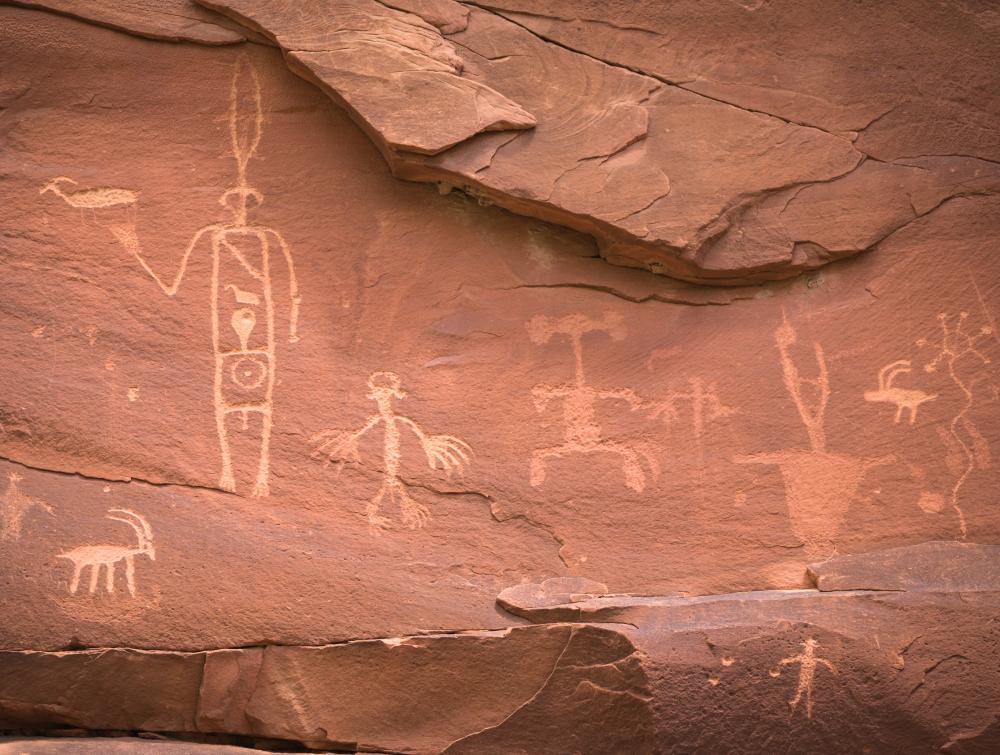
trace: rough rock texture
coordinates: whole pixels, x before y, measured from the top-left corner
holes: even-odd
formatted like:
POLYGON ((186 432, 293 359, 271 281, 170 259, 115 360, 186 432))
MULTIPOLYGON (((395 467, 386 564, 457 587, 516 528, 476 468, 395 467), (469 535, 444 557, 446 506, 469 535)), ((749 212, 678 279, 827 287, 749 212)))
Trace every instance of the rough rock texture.
POLYGON ((226 18, 188 0, 86 0, 3 0, 0 5, 15 5, 48 10, 152 39, 193 42, 210 45, 228 45, 252 39, 257 40, 262 38, 226 18))
POLYGON ((243 747, 183 742, 158 741, 145 738, 119 737, 114 738, 95 737, 86 739, 52 738, 0 738, 0 755, 34 755, 38 753, 54 753, 75 755, 243 755, 269 751, 243 747))
POLYGON ((596 0, 490 0, 476 4, 495 9, 548 40, 617 65, 625 66, 713 99, 850 137, 861 151, 881 160, 939 154, 961 154, 1000 161, 1000 103, 995 95, 995 61, 1000 54, 1000 17, 991 2, 926 3, 894 2, 863 5, 844 0, 813 5, 792 0, 755 0, 707 4, 694 0, 666 3, 609 3, 596 0))
POLYGON ((514 629, 503 632, 397 638, 315 647, 268 647, 189 653, 108 649, 53 653, 0 652, 0 728, 37 727, 47 724, 102 729, 241 734, 300 741, 319 748, 355 748, 365 751, 474 753, 517 751, 522 746, 536 751, 649 752, 654 747, 647 680, 633 646, 620 632, 600 627, 560 625, 514 629), (109 711, 106 697, 123 701, 109 711), (97 684, 103 692, 99 698, 92 695, 97 684))
MULTIPOLYGON (((952 33, 975 51, 996 43, 990 7, 908 3, 905 26, 873 9, 886 50, 868 62, 895 84, 849 76, 871 30, 822 39, 841 50, 824 106, 813 101, 828 48, 782 37, 777 3, 732 3, 715 48, 704 41, 704 15, 679 24, 666 8, 649 9, 650 34, 708 81, 713 61, 735 59, 727 94, 666 76, 667 54, 630 61, 624 4, 552 6, 553 21, 526 4, 487 9, 440 0, 324 4, 329 11, 245 0, 213 3, 212 26, 278 45, 225 40, 137 4, 93 5, 76 14, 0 6, 0 476, 0 606, 0 729, 27 736, 55 727, 216 737, 415 752, 949 751, 996 752, 998 616, 1000 345, 1000 168, 973 111, 996 112, 996 71, 961 53, 946 97, 938 79, 952 33), (968 129, 938 130, 903 104, 855 138, 851 133, 905 96, 948 111, 968 129), (770 71, 739 51, 760 50, 758 22, 771 34, 770 71), (937 24, 941 35, 916 63, 905 47, 937 24), (789 705, 808 666, 814 694, 789 705)), ((787 8, 788 31, 806 26, 804 11, 787 8)))
MULTIPOLYGON (((447 63, 464 69, 463 82, 481 80, 488 90, 506 94, 532 114, 539 124, 530 133, 481 136, 435 158, 420 158, 410 152, 436 152, 482 130, 480 114, 466 131, 439 114, 453 109, 454 89, 446 87, 440 96, 425 87, 403 116, 409 129, 437 134, 441 142, 399 138, 395 123, 381 123, 363 114, 397 104, 395 83, 386 87, 384 75, 358 76, 353 56, 363 57, 365 70, 373 66, 370 47, 332 41, 355 36, 357 26, 394 44, 405 17, 376 3, 334 2, 352 7, 352 13, 300 13, 295 3, 259 3, 254 0, 212 0, 205 5, 269 33, 286 52, 290 67, 357 111, 398 176, 462 189, 513 211, 551 220, 594 235, 606 260, 691 280, 731 284, 785 277, 867 249, 949 196, 997 189, 999 167, 981 160, 938 160, 913 166, 871 160, 851 143, 856 134, 831 133, 721 102, 687 88, 545 42, 525 27, 475 7, 463 20, 446 22, 441 35, 420 34, 421 45, 446 50, 447 63), (338 52, 299 52, 335 45, 338 52), (871 194, 882 194, 885 200, 872 207, 871 194)), ((516 120, 502 122, 497 129, 527 123, 516 120)))
MULTIPOLYGON (((1000 744, 996 729, 1000 681, 995 655, 1000 634, 995 622, 1000 586, 995 570, 973 576, 958 590, 914 581, 915 590, 765 591, 692 598, 597 597, 543 606, 529 595, 506 592, 500 600, 540 625, 503 631, 403 637, 314 647, 274 646, 192 653, 104 649, 49 653, 14 651, 0 653, 0 727, 52 726, 259 736, 307 743, 310 747, 402 752, 497 753, 511 752, 640 753, 663 752, 857 752, 867 746, 878 752, 986 752, 1000 744), (95 689, 123 702, 111 709, 92 693, 95 689)), ((831 559, 826 568, 883 570, 887 553, 831 559)), ((556 601, 560 590, 584 586, 567 579, 533 587, 556 601)), ((926 549, 914 546, 889 555, 919 559, 926 549)))

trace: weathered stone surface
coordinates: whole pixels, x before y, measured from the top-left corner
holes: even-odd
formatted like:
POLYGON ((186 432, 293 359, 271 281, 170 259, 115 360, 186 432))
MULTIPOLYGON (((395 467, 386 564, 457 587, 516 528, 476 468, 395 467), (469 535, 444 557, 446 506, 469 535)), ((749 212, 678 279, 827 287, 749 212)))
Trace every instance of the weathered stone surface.
POLYGON ((318 647, 265 647, 197 653, 141 653, 114 649, 39 654, 0 652, 0 725, 6 728, 66 725, 92 728, 250 735, 305 742, 314 747, 358 749, 365 751, 501 753, 528 747, 553 752, 651 752, 653 745, 648 691, 641 664, 628 640, 614 629, 566 625, 531 627, 500 632, 397 638, 318 647), (107 699, 135 698, 101 718, 107 699), (59 682, 92 699, 67 699, 59 682))
MULTIPOLYGON (((1000 672, 993 659, 1000 642, 995 620, 1000 613, 1000 593, 995 575, 968 592, 964 588, 897 592, 798 590, 742 593, 695 598, 613 596, 518 611, 541 622, 573 615, 581 622, 616 622, 641 653, 650 683, 658 752, 858 752, 867 747, 885 752, 990 751, 1000 745, 996 724, 1000 687, 1000 672)), ((948 554, 940 548, 941 566, 948 569, 948 554)))
POLYGON ((0 738, 0 755, 35 755, 35 753, 53 753, 73 755, 243 755, 249 753, 261 753, 272 751, 239 746, 231 746, 216 744, 203 744, 188 742, 160 741, 153 739, 126 737, 86 737, 84 738, 0 738))
MULTIPOLYGON (((425 111, 430 118, 405 123, 420 133, 440 133, 445 140, 437 148, 399 144, 390 125, 367 119, 368 133, 380 144, 396 176, 456 187, 511 210, 559 223, 594 235, 606 260, 690 280, 732 284, 787 277, 866 250, 921 213, 909 197, 936 185, 939 202, 970 189, 947 161, 930 168, 868 162, 859 176, 854 173, 864 158, 845 135, 833 135, 734 107, 686 89, 548 44, 514 23, 477 7, 463 14, 461 5, 441 3, 430 13, 447 33, 466 76, 521 103, 541 124, 528 135, 480 136, 430 159, 419 159, 408 151, 437 152, 461 142, 435 114, 448 107, 426 92, 420 100, 407 93, 406 117, 425 111), (883 193, 887 200, 872 206, 871 192, 883 193), (546 85, 539 87, 538 68, 546 71, 546 85), (837 219, 828 220, 829 208, 836 208, 837 219)), ((299 46, 354 33, 354 23, 330 13, 328 28, 276 6, 214 0, 209 6, 271 33, 286 51, 293 70, 325 89, 337 102, 368 103, 380 111, 381 78, 347 76, 341 53, 298 53, 299 46)), ((975 174, 980 190, 996 188, 1000 167, 977 160, 965 170, 975 174)), ((398 32, 383 27, 384 10, 366 15, 363 26, 391 40, 398 32)), ((394 114, 400 101, 388 104, 394 114)))
POLYGON ((418 16, 391 8, 373 0, 326 0, 303 7, 296 3, 245 2, 205 3, 207 7, 230 14, 272 36, 286 53, 290 65, 329 93, 385 149, 434 155, 481 132, 530 128, 537 122, 529 112, 484 84, 462 76, 462 62, 452 45, 443 39, 439 30, 418 16))
POLYGON ((508 588, 502 591, 497 598, 498 605, 516 615, 522 615, 530 619, 534 610, 587 600, 607 593, 607 585, 582 577, 558 577, 546 580, 540 584, 523 584, 508 588))
POLYGON ((215 13, 190 0, 130 0, 124 3, 117 0, 3 0, 0 5, 9 4, 52 11, 144 37, 172 41, 185 41, 211 45, 225 45, 238 43, 259 37, 224 16, 215 13))
POLYGON ((637 70, 721 101, 856 138, 857 148, 882 160, 929 155, 962 154, 992 160, 1000 160, 1000 97, 996 95, 994 62, 1000 54, 1000 19, 991 3, 882 2, 876 8, 841 0, 816 6, 791 0, 759 0, 706 4, 694 0, 666 3, 608 3, 595 0, 492 0, 476 4, 493 8, 545 38, 603 60, 637 70))
POLYGON ((1000 546, 948 541, 933 541, 875 552, 840 556, 809 566, 809 574, 820 591, 845 590, 891 590, 968 592, 985 591, 1000 592, 1000 546))

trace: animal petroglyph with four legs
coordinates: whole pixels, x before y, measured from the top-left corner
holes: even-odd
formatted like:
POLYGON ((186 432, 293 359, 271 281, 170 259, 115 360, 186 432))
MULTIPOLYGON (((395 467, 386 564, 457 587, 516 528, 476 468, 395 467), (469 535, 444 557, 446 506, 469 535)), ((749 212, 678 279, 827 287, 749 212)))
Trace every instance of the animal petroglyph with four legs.
POLYGON ((775 334, 785 387, 795 404, 809 439, 810 449, 792 449, 739 456, 734 459, 734 463, 774 465, 778 467, 783 479, 793 532, 803 541, 808 559, 826 558, 835 552, 837 535, 842 522, 864 476, 871 468, 890 463, 896 459, 892 454, 871 458, 829 452, 826 447, 825 414, 830 394, 829 379, 824 352, 819 342, 812 344, 818 371, 815 378, 802 378, 791 356, 791 348, 796 342, 796 332, 785 318, 775 334), (812 388, 815 396, 811 402, 803 390, 803 386, 812 388))
POLYGON ((893 423, 899 424, 904 409, 909 410, 909 424, 914 425, 918 410, 921 405, 937 398, 937 394, 928 394, 918 389, 895 387, 893 383, 897 375, 911 372, 911 360, 899 360, 883 367, 878 373, 878 389, 865 391, 864 397, 867 402, 881 402, 893 404, 897 407, 893 423))
POLYGON ((602 320, 595 320, 581 314, 574 314, 559 318, 536 316, 527 325, 531 341, 537 344, 546 344, 555 336, 563 336, 570 342, 574 359, 574 379, 572 383, 558 385, 538 384, 532 388, 532 396, 536 411, 543 412, 551 399, 563 401, 564 441, 560 445, 533 450, 530 463, 530 484, 535 487, 542 485, 546 477, 546 464, 549 459, 560 459, 572 454, 609 453, 620 457, 627 487, 635 492, 642 492, 646 485, 646 475, 641 463, 644 459, 655 477, 659 470, 656 460, 643 450, 623 442, 603 438, 596 411, 597 400, 616 400, 624 402, 634 411, 645 406, 640 398, 630 389, 597 389, 587 384, 583 368, 582 337, 591 332, 605 333, 618 342, 625 337, 623 318, 615 313, 607 313, 602 320))
MULTIPOLYGON (((191 256, 202 240, 209 239, 212 256, 210 301, 212 341, 215 360, 213 388, 216 427, 221 455, 220 488, 234 493, 237 487, 230 433, 234 431, 230 418, 239 415, 241 432, 248 432, 251 416, 260 419, 253 439, 259 438, 256 455, 247 466, 254 479, 251 495, 266 496, 269 492, 269 451, 273 420, 273 401, 276 367, 274 288, 272 278, 272 259, 278 250, 287 267, 290 305, 288 342, 296 342, 300 300, 290 247, 280 233, 272 228, 250 222, 248 209, 263 202, 263 194, 247 182, 247 165, 258 149, 264 120, 257 72, 246 57, 240 57, 235 65, 230 92, 229 131, 236 168, 236 185, 224 191, 218 202, 232 213, 228 221, 208 225, 196 231, 183 253, 177 273, 169 284, 159 277, 146 258, 133 225, 111 225, 110 231, 168 297, 177 295, 191 256)), ((101 207, 137 201, 137 193, 120 189, 103 189, 63 194, 56 179, 42 190, 51 190, 76 207, 101 207)))
POLYGON ((980 350, 981 342, 994 335, 992 326, 983 324, 975 335, 965 331, 969 312, 963 311, 956 317, 943 313, 937 314, 942 336, 937 342, 923 337, 916 341, 916 346, 934 348, 937 353, 923 368, 930 374, 943 368, 960 391, 963 398, 962 406, 949 423, 947 431, 942 431, 942 438, 961 460, 957 463, 956 476, 950 495, 950 504, 958 516, 961 539, 966 539, 967 525, 964 513, 959 503, 959 493, 976 466, 987 469, 991 462, 988 442, 968 415, 975 403, 975 387, 989 377, 982 368, 992 363, 991 359, 980 350))
POLYGON ((116 564, 125 560, 126 581, 129 592, 132 597, 136 596, 135 577, 135 556, 146 555, 151 561, 155 561, 155 552, 152 529, 148 522, 139 514, 127 509, 110 509, 106 518, 129 525, 136 535, 137 543, 133 546, 111 545, 92 545, 82 546, 57 556, 73 563, 74 569, 69 588, 70 594, 76 594, 83 569, 90 567, 89 593, 96 593, 101 568, 106 569, 106 592, 114 593, 114 573, 116 564))
POLYGON ((420 442, 430 469, 440 468, 448 474, 453 470, 461 472, 470 459, 471 449, 463 440, 450 435, 428 435, 410 418, 396 413, 393 407, 393 400, 405 398, 407 394, 402 390, 399 376, 394 372, 380 371, 369 376, 367 397, 376 403, 378 410, 359 430, 346 432, 335 430, 319 432, 311 439, 315 447, 313 458, 325 456, 328 462, 360 461, 358 442, 369 431, 382 424, 384 434, 382 459, 384 472, 381 487, 366 508, 366 515, 373 533, 378 534, 390 527, 390 521, 379 513, 386 496, 399 507, 403 522, 413 529, 421 528, 430 520, 430 514, 427 508, 413 499, 400 478, 401 450, 401 426, 407 426, 420 442))
POLYGON ((0 502, 1 506, 0 511, 0 540, 18 540, 21 535, 23 519, 32 508, 38 508, 52 515, 54 511, 46 502, 21 492, 18 488, 18 483, 23 480, 22 476, 15 472, 9 472, 8 477, 8 486, 0 502))
POLYGON ((789 703, 793 712, 805 694, 806 704, 807 718, 811 720, 813 709, 813 689, 815 676, 818 665, 823 665, 832 673, 837 674, 837 668, 829 661, 817 656, 818 641, 813 638, 806 638, 803 642, 803 649, 801 653, 794 656, 781 659, 777 672, 771 674, 777 677, 780 673, 780 667, 791 664, 799 664, 800 668, 799 678, 796 693, 789 703))

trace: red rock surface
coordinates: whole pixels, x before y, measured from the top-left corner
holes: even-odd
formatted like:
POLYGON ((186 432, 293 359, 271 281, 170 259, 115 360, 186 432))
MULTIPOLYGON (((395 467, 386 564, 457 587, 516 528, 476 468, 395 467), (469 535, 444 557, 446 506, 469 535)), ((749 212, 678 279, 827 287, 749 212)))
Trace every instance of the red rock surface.
POLYGON ((996 21, 990 7, 920 4, 879 6, 862 25, 852 4, 826 25, 796 5, 732 2, 711 25, 696 7, 609 4, 402 0, 301 5, 213 0, 211 6, 112 4, 0 7, 0 341, 0 643, 0 729, 23 737, 57 729, 187 736, 200 748, 278 740, 294 746, 410 752, 989 752, 1000 748, 998 654, 1000 331, 1000 173, 994 153, 997 72, 987 65, 996 21))

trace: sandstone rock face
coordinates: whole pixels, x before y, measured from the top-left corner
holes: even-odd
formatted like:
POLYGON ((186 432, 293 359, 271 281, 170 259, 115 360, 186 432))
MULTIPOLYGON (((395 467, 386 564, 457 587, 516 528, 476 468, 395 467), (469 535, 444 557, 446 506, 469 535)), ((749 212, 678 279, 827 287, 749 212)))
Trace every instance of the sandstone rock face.
MULTIPOLYGON (((31 736, 59 731, 180 737, 184 743, 114 738, 118 751, 239 745, 403 752, 992 752, 1000 749, 999 635, 1000 265, 994 9, 973 4, 891 3, 861 13, 852 3, 811 15, 797 3, 653 4, 332 0, 311 4, 208 0, 171 3, 22 3, 0 6, 0 384, 0 606, 0 732, 31 736)), ((37 751, 101 745, 46 738, 37 751)))

